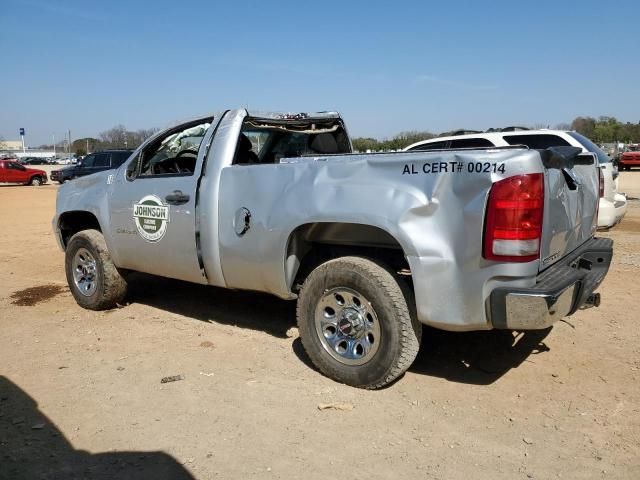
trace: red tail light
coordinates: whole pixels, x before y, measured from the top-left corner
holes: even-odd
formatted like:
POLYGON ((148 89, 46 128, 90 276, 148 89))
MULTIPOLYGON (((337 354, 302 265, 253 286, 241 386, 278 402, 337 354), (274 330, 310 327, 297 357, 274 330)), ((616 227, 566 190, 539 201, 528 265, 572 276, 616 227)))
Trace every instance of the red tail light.
POLYGON ((598 168, 599 174, 599 194, 600 198, 604 198, 605 188, 604 181, 604 177, 602 168, 598 168))
POLYGON ((544 176, 540 173, 513 176, 495 183, 492 187, 489 196, 485 225, 485 232, 483 250, 483 255, 485 259, 506 262, 527 262, 537 259, 539 255, 542 230, 544 199, 544 176))

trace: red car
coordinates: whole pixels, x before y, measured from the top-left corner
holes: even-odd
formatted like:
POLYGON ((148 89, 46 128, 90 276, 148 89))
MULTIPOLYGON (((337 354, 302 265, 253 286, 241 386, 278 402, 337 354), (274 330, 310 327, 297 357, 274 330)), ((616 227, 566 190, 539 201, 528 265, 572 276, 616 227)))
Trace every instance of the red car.
POLYGON ((28 168, 13 160, 0 160, 0 183, 15 183, 28 184, 38 186, 47 182, 48 179, 45 171, 37 169, 28 168))
POLYGON ((619 159, 619 170, 630 170, 634 166, 640 166, 640 145, 629 145, 627 151, 623 152, 619 159))

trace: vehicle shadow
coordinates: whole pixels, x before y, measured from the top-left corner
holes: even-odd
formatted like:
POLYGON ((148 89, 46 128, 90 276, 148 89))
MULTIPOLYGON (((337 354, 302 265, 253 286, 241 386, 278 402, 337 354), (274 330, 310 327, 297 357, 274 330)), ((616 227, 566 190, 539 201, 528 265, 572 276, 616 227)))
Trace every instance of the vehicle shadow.
POLYGON ((511 369, 516 368, 525 361, 531 361, 530 356, 550 351, 544 340, 553 328, 520 332, 498 330, 471 332, 448 332, 426 327, 423 331, 422 343, 418 356, 409 371, 415 373, 443 378, 454 382, 481 385, 491 384, 507 373, 511 369))
POLYGON ((286 331, 295 324, 295 302, 282 300, 271 295, 261 293, 223 289, 139 273, 132 273, 130 276, 128 300, 133 303, 138 303, 206 322, 212 321, 238 327, 262 331, 279 338, 287 338, 286 331))
MULTIPOLYGON (((130 278, 130 290, 128 300, 133 303, 143 304, 205 322, 216 322, 228 325, 262 331, 279 338, 287 338, 287 330, 296 325, 295 302, 282 300, 267 294, 230 290, 195 284, 134 272, 130 278)), ((534 355, 550 350, 543 341, 552 329, 522 332, 499 330, 472 332, 448 332, 424 327, 421 348, 410 372, 444 378, 454 382, 483 385, 490 384, 534 355)), ((299 338, 293 342, 293 351, 300 361, 315 369, 305 352, 299 338)))
MULTIPOLYGON (((442 378, 452 382, 479 385, 487 385, 493 383, 512 369, 517 367, 532 355, 550 351, 543 341, 552 328, 538 331, 518 332, 499 330, 476 332, 449 332, 424 327, 421 347, 416 359, 408 372, 429 376, 442 378)), ((300 338, 296 338, 292 346, 294 354, 309 367, 317 371, 305 351, 300 338)))
POLYGON ((154 480, 158 479, 179 480, 195 478, 169 454, 159 451, 150 452, 138 451, 115 452, 92 454, 85 451, 75 449, 53 422, 40 411, 36 401, 6 377, 0 375, 0 479, 14 480, 31 479, 87 479, 154 480))

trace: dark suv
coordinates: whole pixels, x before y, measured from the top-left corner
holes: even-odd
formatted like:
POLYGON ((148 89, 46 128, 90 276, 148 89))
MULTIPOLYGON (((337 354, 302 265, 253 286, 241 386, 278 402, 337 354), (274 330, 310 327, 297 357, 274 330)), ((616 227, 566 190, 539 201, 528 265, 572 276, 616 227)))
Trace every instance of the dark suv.
POLYGON ((125 160, 134 152, 131 150, 108 150, 89 154, 82 159, 78 164, 67 167, 60 170, 53 170, 50 175, 51 180, 59 182, 61 184, 69 180, 107 170, 117 168, 125 162, 125 160))

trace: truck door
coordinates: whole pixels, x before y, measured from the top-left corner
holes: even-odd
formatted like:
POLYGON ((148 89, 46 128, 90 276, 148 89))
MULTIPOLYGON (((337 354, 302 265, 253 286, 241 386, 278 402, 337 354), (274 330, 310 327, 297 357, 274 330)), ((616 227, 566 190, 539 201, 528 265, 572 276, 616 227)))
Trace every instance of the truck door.
POLYGON ((109 200, 113 243, 110 247, 119 267, 199 283, 207 283, 198 258, 196 235, 198 219, 196 215, 196 197, 198 182, 207 148, 203 139, 210 139, 212 117, 190 122, 164 132, 150 141, 131 158, 107 181, 113 182, 109 200))
POLYGON ((106 170, 110 168, 110 155, 108 152, 96 153, 94 159, 92 169, 88 170, 86 174, 90 174, 106 170))
POLYGON ((29 179, 27 168, 20 164, 16 162, 5 162, 6 171, 5 178, 4 182, 15 183, 26 183, 29 179))
POLYGON ((76 165, 74 175, 76 177, 81 177, 100 171, 100 169, 96 169, 96 162, 99 156, 108 160, 108 154, 88 154, 80 163, 76 165))

